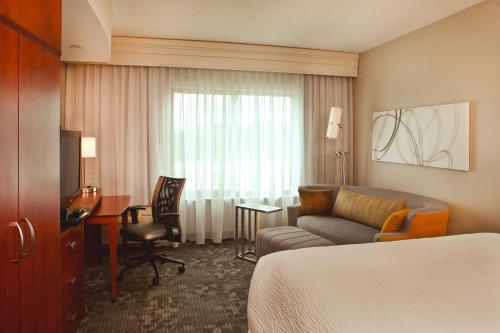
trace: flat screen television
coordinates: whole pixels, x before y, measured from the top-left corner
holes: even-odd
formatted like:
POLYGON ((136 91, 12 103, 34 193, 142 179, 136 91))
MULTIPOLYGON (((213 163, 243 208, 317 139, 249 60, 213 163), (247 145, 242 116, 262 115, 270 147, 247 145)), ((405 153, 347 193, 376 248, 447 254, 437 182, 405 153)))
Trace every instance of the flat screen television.
POLYGON ((61 129, 60 142, 60 188, 61 208, 61 212, 65 212, 73 200, 80 192, 80 172, 81 150, 81 132, 61 129))

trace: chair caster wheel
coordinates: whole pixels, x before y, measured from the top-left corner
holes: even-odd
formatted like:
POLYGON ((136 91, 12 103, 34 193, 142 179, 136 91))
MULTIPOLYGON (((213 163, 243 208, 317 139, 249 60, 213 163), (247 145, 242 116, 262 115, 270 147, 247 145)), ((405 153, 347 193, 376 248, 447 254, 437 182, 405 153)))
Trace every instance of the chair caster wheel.
POLYGON ((155 277, 152 279, 152 285, 155 286, 159 284, 159 278, 155 277))
POLYGON ((122 282, 123 280, 123 274, 119 274, 121 275, 118 275, 117 280, 118 282, 122 282))
POLYGON ((178 272, 182 274, 183 273, 184 273, 186 269, 185 270, 185 266, 179 266, 178 268, 178 272))

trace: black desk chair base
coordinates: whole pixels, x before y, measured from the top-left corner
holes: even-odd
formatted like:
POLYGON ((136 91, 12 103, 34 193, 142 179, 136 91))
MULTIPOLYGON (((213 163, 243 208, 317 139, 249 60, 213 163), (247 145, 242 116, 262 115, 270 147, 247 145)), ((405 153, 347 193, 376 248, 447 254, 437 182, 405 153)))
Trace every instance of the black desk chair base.
POLYGON ((118 277, 118 281, 121 282, 123 279, 126 272, 148 262, 152 267, 154 271, 155 275, 152 280, 152 285, 155 286, 159 284, 160 278, 157 265, 157 260, 161 263, 174 263, 179 265, 178 270, 180 274, 184 273, 186 269, 185 266, 185 262, 180 260, 168 257, 161 253, 156 252, 156 248, 153 242, 143 244, 143 247, 145 247, 147 254, 139 256, 128 258, 127 250, 127 244, 125 244, 129 242, 124 241, 125 258, 124 259, 124 266, 120 272, 118 277))

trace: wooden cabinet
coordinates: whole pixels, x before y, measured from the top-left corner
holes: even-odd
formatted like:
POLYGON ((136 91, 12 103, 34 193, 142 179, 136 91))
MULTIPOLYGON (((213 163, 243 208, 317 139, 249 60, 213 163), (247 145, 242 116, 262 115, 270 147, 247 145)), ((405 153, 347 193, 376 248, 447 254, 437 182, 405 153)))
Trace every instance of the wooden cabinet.
POLYGON ((18 80, 18 33, 0 24, 0 39, 2 46, 9 52, 0 52, 0 183, 2 187, 0 194, 0 274, 2 294, 0 304, 0 327, 7 332, 15 332, 19 331, 20 290, 19 285, 19 269, 20 263, 12 260, 18 260, 21 254, 19 238, 20 234, 15 223, 19 222, 18 215, 18 80))
POLYGON ((55 47, 59 48, 60 32, 60 9, 54 8, 60 2, 51 0, 45 1, 0 1, 0 183, 2 187, 0 194, 0 287, 1 291, 0 312, 0 332, 62 332, 61 309, 60 223, 59 218, 59 169, 60 61, 58 52, 55 47))
POLYGON ((79 225, 65 229, 61 234, 61 238, 62 280, 62 305, 63 331, 68 333, 76 331, 81 320, 85 316, 84 295, 84 234, 83 221, 79 225))
POLYGON ((19 202, 19 220, 27 238, 30 238, 30 223, 35 236, 33 249, 30 244, 26 250, 29 254, 21 263, 21 306, 23 317, 32 318, 21 323, 22 332, 57 332, 60 328, 60 251, 59 174, 59 125, 60 101, 59 90, 60 58, 20 34, 19 41, 19 202))
POLYGON ((32 34, 42 41, 46 43, 57 50, 61 50, 61 19, 62 11, 61 0, 2 0, 0 3, 0 14, 21 28, 32 34))

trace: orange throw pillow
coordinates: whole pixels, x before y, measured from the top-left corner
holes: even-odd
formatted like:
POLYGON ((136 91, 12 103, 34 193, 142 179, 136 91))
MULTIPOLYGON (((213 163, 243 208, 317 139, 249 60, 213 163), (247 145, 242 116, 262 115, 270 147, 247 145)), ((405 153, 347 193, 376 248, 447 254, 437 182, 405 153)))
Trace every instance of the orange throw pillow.
POLYGON ((298 215, 300 216, 309 215, 330 215, 332 207, 332 198, 333 190, 311 189, 299 189, 300 207, 298 215))
POLYGON ((405 221, 407 215, 410 210, 409 208, 405 208, 407 209, 400 210, 393 213, 385 220, 383 226, 381 230, 381 233, 385 233, 396 232, 400 231, 405 221))

